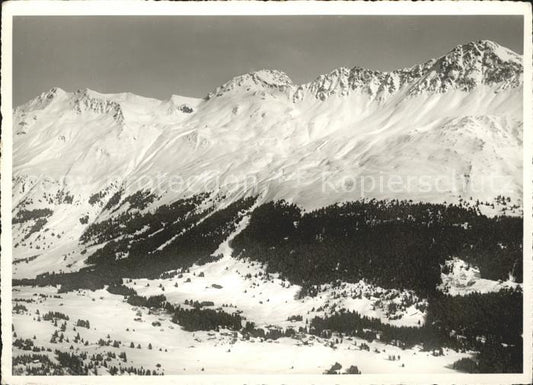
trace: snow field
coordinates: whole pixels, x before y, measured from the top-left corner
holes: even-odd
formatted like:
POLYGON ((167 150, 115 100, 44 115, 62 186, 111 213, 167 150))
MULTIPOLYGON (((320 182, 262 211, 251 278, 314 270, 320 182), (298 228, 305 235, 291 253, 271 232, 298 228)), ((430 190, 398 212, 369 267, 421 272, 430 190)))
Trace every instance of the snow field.
MULTIPOLYGON (((257 337, 245 341, 238 332, 223 331, 187 332, 171 322, 168 314, 151 313, 148 309, 135 308, 126 303, 121 296, 110 294, 104 290, 60 294, 60 298, 52 298, 58 291, 52 287, 41 288, 19 287, 14 293, 14 299, 38 298, 33 294, 45 294, 49 296, 38 303, 20 302, 28 308, 28 313, 14 315, 13 323, 18 338, 31 338, 36 335, 35 345, 68 351, 70 345, 75 345, 75 352, 85 351, 90 354, 114 351, 117 355, 123 351, 127 354, 128 362, 121 365, 157 369, 157 364, 161 365, 160 372, 167 374, 200 374, 261 373, 280 374, 291 373, 320 374, 337 362, 341 363, 344 369, 356 364, 364 374, 377 373, 395 373, 402 370, 408 373, 448 373, 453 371, 447 367, 458 359, 469 355, 446 350, 444 356, 434 357, 428 352, 423 352, 418 348, 404 350, 375 341, 371 343, 355 338, 343 338, 342 342, 331 344, 329 340, 307 335, 296 339, 282 338, 275 341, 261 341, 257 337), (54 344, 49 342, 54 329, 50 321, 41 321, 38 328, 33 318, 38 308, 41 315, 49 311, 58 311, 70 316, 65 333, 70 343, 54 344), (97 340, 101 338, 106 340, 109 333, 111 341, 122 341, 120 348, 98 346, 97 340), (76 331, 71 330, 78 318, 90 321, 91 330, 76 326, 76 331), (88 346, 71 343, 76 333, 90 342, 88 346), (371 351, 359 350, 358 346, 363 342, 369 345, 371 351), (129 348, 130 343, 141 344, 142 349, 129 348), (400 360, 390 361, 390 355, 401 356, 400 360), (154 321, 159 321, 161 326, 151 326, 154 321), (149 342, 153 347, 152 351, 147 349, 149 342)), ((27 353, 14 349, 14 354, 27 353)))

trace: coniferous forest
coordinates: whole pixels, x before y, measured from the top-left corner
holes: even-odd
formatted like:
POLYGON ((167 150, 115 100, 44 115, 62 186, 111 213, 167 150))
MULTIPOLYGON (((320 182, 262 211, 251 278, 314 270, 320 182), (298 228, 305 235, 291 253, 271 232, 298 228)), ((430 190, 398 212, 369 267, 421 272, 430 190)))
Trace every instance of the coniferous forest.
MULTIPOLYGON (((419 327, 399 327, 385 324, 376 319, 342 309, 323 317, 315 316, 306 331, 320 336, 325 329, 370 340, 378 339, 405 348, 420 344, 425 350, 437 352, 444 347, 478 352, 475 360, 462 360, 454 364, 458 370, 473 372, 518 372, 522 366, 522 289, 503 290, 495 293, 452 296, 441 293, 437 288, 441 281, 441 273, 447 260, 456 257, 478 267, 481 277, 492 280, 506 280, 510 275, 518 282, 522 282, 522 218, 505 216, 489 217, 483 215, 473 206, 371 200, 342 203, 304 213, 298 206, 282 201, 265 203, 255 208, 250 214, 249 224, 232 240, 233 257, 260 262, 268 271, 303 287, 300 296, 314 296, 320 284, 364 281, 388 289, 409 289, 428 301, 425 326, 419 327)), ((126 296, 130 305, 167 308, 173 315, 173 321, 190 330, 208 330, 223 327, 235 330, 245 330, 240 316, 207 309, 169 308, 163 297, 140 297, 121 284, 123 278, 154 278, 170 270, 204 263, 211 258, 218 245, 235 229, 235 224, 253 205, 255 198, 242 199, 203 218, 205 212, 194 211, 202 200, 193 198, 159 208, 155 213, 122 215, 119 221, 108 221, 89 227, 80 241, 84 243, 107 241, 106 245, 88 257, 87 261, 91 266, 74 273, 44 275, 14 283, 38 285, 60 284, 62 292, 80 288, 97 289, 107 285, 110 292, 126 296), (125 227, 134 232, 147 225, 160 230, 157 237, 139 237, 135 239, 119 236, 125 227), (169 246, 149 255, 147 250, 154 250, 165 241, 169 246), (127 258, 117 258, 127 250, 127 258)))
POLYGON ((511 272, 518 282, 522 282, 522 217, 500 217, 490 218, 480 214, 475 207, 463 207, 452 205, 370 200, 363 202, 352 202, 331 206, 303 214, 297 206, 283 201, 268 203, 257 208, 253 213, 249 224, 233 241, 234 255, 266 263, 270 271, 280 273, 291 281, 305 286, 314 285, 340 280, 348 282, 356 282, 363 278, 377 285, 387 288, 412 289, 424 296, 433 294, 440 281, 441 266, 446 259, 456 256, 479 267, 482 278, 506 280, 511 272))

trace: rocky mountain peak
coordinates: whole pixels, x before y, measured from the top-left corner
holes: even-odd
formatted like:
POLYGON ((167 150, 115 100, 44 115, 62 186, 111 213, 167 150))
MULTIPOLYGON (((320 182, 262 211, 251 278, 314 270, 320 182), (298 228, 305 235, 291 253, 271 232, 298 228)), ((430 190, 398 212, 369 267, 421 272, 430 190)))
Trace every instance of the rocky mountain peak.
POLYGON ((62 89, 58 87, 54 87, 49 90, 42 93, 35 98, 20 106, 16 107, 15 113, 23 113, 26 111, 34 111, 41 110, 47 107, 51 103, 59 98, 65 97, 69 94, 62 89))
POLYGON ((124 118, 122 109, 119 103, 108 99, 96 92, 86 88, 76 90, 73 94, 73 108, 77 113, 81 113, 85 111, 90 111, 102 114, 110 114, 118 124, 124 124, 124 118))
POLYGON ((273 91, 278 91, 283 93, 289 91, 294 85, 288 75, 281 71, 275 70, 265 69, 237 76, 224 84, 216 88, 215 90, 208 94, 207 99, 224 95, 235 90, 242 92, 262 91, 266 90, 273 91))
POLYGON ((436 60, 432 66, 428 68, 425 75, 417 82, 413 84, 409 91, 411 95, 426 92, 437 92, 442 93, 454 89, 464 91, 469 91, 478 86, 485 85, 494 87, 498 90, 521 86, 523 68, 521 56, 508 49, 488 40, 481 40, 457 46, 445 55, 436 60))
POLYGON ((488 85, 501 89, 520 86, 522 79, 522 60, 521 56, 508 49, 488 40, 482 40, 457 46, 440 58, 429 60, 422 64, 407 68, 387 72, 371 70, 357 66, 352 68, 340 67, 327 74, 321 75, 311 82, 298 87, 294 97, 295 102, 309 94, 322 101, 333 95, 344 96, 354 93, 366 94, 373 99, 383 99, 407 87, 409 96, 413 96, 423 93, 441 93, 453 90, 469 91, 478 85, 488 85))

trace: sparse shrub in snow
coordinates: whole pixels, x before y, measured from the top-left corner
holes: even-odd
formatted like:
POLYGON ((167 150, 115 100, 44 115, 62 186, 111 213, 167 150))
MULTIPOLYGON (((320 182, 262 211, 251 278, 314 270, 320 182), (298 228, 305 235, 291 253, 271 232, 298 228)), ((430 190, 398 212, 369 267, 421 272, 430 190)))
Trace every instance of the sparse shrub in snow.
POLYGON ((345 372, 345 374, 361 374, 361 372, 356 365, 351 365, 345 372))
POLYGON ((368 345, 365 343, 361 343, 360 348, 360 350, 363 350, 370 351, 370 349, 369 345, 368 345))
POLYGON ((85 328, 90 329, 90 324, 89 320, 84 320, 78 319, 76 325, 76 326, 80 327, 84 327, 85 328))
POLYGON ((330 369, 329 369, 324 372, 324 374, 339 374, 339 372, 342 368, 342 366, 340 363, 336 362, 335 363, 330 369))
POLYGON ((27 308, 23 305, 17 303, 13 308, 13 312, 18 314, 27 311, 27 308))
POLYGON ((33 341, 30 339, 24 339, 20 338, 13 341, 13 346, 23 350, 32 350, 32 348, 34 345, 33 341))
POLYGON ((54 312, 50 311, 45 314, 41 317, 46 321, 50 320, 54 320, 54 322, 58 319, 70 320, 69 319, 68 315, 65 314, 60 312, 54 312))

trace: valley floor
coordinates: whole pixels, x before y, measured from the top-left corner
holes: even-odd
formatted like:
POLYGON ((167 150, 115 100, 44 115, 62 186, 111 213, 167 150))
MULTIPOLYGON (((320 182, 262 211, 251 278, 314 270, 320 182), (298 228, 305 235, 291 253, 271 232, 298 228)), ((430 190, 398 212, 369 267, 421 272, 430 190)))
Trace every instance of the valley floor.
MULTIPOLYGON (((95 365, 88 374, 110 374, 111 367, 150 370, 154 374, 240 374, 244 373, 293 374, 320 374, 329 369, 337 362, 342 365, 341 373, 353 365, 364 374, 377 373, 452 373, 451 364, 459 359, 471 355, 444 349, 443 355, 437 356, 418 347, 406 350, 376 341, 370 342, 358 338, 334 335, 327 339, 304 333, 274 340, 245 336, 239 332, 227 330, 189 332, 171 321, 171 315, 167 311, 132 306, 120 295, 111 294, 106 290, 88 291, 84 290, 59 294, 56 287, 33 288, 28 286, 18 286, 13 289, 14 304, 24 306, 13 314, 14 340, 31 340, 26 348, 21 345, 13 348, 13 357, 32 353, 29 345, 56 362, 55 350, 87 356, 85 363, 91 362, 95 365), (57 319, 57 326, 50 320, 42 319, 49 312, 58 312, 68 316, 69 320, 57 319), (55 331, 63 335, 63 341, 50 342, 55 331), (79 320, 89 321, 90 327, 76 326, 79 320), (124 352, 126 359, 118 357, 124 352), (104 360, 98 360, 99 353, 104 360)), ((250 263, 225 257, 217 261, 200 266, 193 266, 190 270, 165 279, 153 280, 126 280, 127 284, 143 296, 164 294, 168 301, 186 308, 185 300, 212 301, 213 305, 206 306, 230 312, 238 312, 247 320, 255 322, 256 327, 298 328, 306 323, 313 315, 323 313, 337 306, 369 313, 385 321, 386 317, 377 300, 378 296, 383 298, 383 290, 362 283, 324 289, 317 297, 297 300, 298 288, 271 275, 260 276, 261 269, 250 263), (350 293, 358 291, 362 292, 361 298, 345 298, 342 291, 350 293), (288 317, 302 315, 302 320, 289 321, 288 317)), ((390 322, 415 326, 424 316, 412 306, 403 311, 399 319, 390 322)), ((39 363, 14 365, 14 373, 25 373, 28 368, 39 363)), ((393 293, 391 301, 399 301, 410 293, 393 293)))

